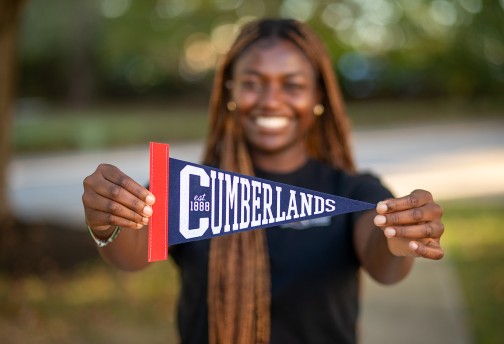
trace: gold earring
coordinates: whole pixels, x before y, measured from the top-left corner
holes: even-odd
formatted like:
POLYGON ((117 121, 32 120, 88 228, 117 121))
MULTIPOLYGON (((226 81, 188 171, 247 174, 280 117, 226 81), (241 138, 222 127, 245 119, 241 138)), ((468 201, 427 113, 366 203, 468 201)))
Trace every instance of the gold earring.
POLYGON ((228 102, 226 108, 227 106, 227 109, 231 112, 235 111, 237 107, 236 102, 235 102, 231 100, 231 101, 228 102))
POLYGON ((321 104, 316 104, 313 109, 313 112, 315 116, 321 116, 324 112, 325 109, 323 105, 321 104))

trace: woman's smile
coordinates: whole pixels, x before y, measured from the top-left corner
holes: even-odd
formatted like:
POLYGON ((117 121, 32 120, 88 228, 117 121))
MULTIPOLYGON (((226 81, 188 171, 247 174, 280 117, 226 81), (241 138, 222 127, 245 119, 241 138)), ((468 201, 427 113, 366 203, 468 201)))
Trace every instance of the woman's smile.
POLYGON ((266 131, 274 131, 272 132, 279 131, 285 128, 289 125, 290 119, 284 116, 259 116, 252 119, 255 123, 260 129, 264 129, 266 131))

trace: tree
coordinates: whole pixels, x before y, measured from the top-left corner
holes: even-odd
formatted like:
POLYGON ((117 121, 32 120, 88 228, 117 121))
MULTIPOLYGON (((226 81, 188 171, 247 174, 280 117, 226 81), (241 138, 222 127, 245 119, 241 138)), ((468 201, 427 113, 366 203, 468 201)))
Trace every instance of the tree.
POLYGON ((504 84, 504 45, 501 38, 504 32, 504 1, 459 0, 455 1, 423 0, 344 0, 271 0, 265 1, 211 0, 102 1, 32 0, 24 15, 20 59, 22 74, 20 92, 25 96, 33 96, 80 105, 108 97, 144 95, 180 98, 185 93, 207 95, 215 62, 233 36, 232 32, 249 17, 291 17, 307 21, 323 39, 330 52, 335 70, 339 74, 344 91, 349 98, 376 97, 452 96, 457 98, 500 97, 504 84))
POLYGON ((10 230, 13 222, 7 195, 7 170, 10 154, 11 111, 13 106, 14 92, 15 88, 17 39, 21 11, 26 0, 0 0, 0 223, 2 223, 0 234, 5 234, 5 232, 10 230))

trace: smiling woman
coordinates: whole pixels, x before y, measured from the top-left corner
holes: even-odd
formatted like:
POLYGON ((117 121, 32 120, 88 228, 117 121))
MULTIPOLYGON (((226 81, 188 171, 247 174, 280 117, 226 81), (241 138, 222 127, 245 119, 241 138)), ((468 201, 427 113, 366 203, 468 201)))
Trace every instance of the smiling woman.
MULTIPOLYGON (((396 198, 373 176, 356 173, 350 142, 348 119, 328 54, 318 36, 306 25, 295 20, 256 20, 244 26, 217 70, 210 105, 210 126, 203 161, 208 166, 375 204, 376 210, 332 217, 328 221, 305 224, 304 229, 273 227, 176 245, 169 248, 169 254, 181 270, 182 285, 178 313, 181 343, 288 343, 303 342, 330 343, 355 343, 357 339, 360 269, 364 269, 379 282, 389 284, 402 280, 412 268, 413 256, 439 260, 444 254, 439 242, 444 229, 441 219, 442 211, 429 192, 419 189, 402 198, 396 198)), ((98 250, 111 265, 127 270, 136 270, 147 266, 147 224, 153 212, 154 195, 114 166, 101 164, 94 173, 85 179, 83 201, 87 222, 95 237, 106 241, 118 226, 124 229, 110 244, 98 250)))

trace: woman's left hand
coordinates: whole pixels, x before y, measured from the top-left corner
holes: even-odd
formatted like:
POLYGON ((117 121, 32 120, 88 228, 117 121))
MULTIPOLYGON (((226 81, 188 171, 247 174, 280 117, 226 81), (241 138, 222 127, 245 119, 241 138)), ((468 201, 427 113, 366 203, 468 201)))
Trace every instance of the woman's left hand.
POLYGON ((440 238, 444 231, 444 226, 441 220, 443 212, 441 206, 434 202, 433 198, 430 192, 423 190, 415 190, 410 195, 400 198, 388 199, 378 203, 376 209, 379 215, 375 216, 374 221, 375 225, 381 228, 388 239, 388 245, 391 252, 397 256, 418 256, 436 260, 441 259, 444 255, 444 251, 440 244, 440 238))

